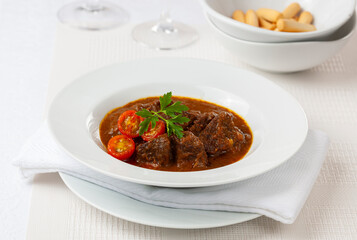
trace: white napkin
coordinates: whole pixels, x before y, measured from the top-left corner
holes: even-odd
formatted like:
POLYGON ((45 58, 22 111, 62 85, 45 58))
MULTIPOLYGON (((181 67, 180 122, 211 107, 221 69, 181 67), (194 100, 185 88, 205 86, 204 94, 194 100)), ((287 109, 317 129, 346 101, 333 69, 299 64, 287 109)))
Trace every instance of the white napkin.
POLYGON ((43 125, 26 143, 13 163, 19 167, 25 177, 30 177, 38 173, 63 172, 113 190, 130 197, 148 203, 167 207, 193 209, 215 210, 258 213, 274 219, 283 223, 290 224, 294 222, 307 198, 317 177, 326 155, 328 144, 328 138, 325 133, 314 130, 309 131, 306 141, 298 152, 285 163, 277 168, 259 176, 240 182, 218 186, 198 188, 180 189, 149 186, 127 182, 109 177, 92 170, 73 159, 64 152, 60 148, 54 141, 48 130, 47 125, 43 125))

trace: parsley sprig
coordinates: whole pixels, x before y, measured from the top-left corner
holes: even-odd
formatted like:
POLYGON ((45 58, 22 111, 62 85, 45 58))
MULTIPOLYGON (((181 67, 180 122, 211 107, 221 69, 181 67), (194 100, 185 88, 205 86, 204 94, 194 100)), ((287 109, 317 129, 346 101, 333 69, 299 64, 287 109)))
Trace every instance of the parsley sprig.
POLYGON ((189 122, 190 120, 189 118, 182 116, 182 112, 190 109, 179 101, 175 102, 170 105, 172 101, 172 92, 168 92, 159 98, 160 102, 160 109, 158 112, 152 111, 146 110, 148 109, 143 109, 137 112, 136 111, 136 115, 143 117, 144 121, 140 123, 139 135, 141 135, 147 131, 151 122, 151 128, 155 128, 156 122, 160 119, 164 121, 166 125, 168 136, 172 134, 176 135, 179 139, 183 137, 183 130, 182 126, 176 124, 189 122), (166 118, 163 117, 162 114, 166 115, 166 118))

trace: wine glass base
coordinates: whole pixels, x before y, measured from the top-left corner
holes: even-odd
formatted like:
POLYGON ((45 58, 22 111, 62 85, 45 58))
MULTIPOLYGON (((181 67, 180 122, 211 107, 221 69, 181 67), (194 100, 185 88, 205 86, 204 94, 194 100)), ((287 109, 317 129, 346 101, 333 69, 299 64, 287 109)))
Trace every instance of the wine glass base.
POLYGON ((161 50, 168 50, 180 48, 184 47, 191 44, 198 39, 198 35, 196 31, 192 28, 182 23, 176 22, 172 23, 174 31, 167 32, 163 31, 155 31, 155 26, 157 26, 157 21, 153 21, 149 22, 146 22, 139 25, 134 28, 132 34, 134 40, 143 45, 147 47, 156 49, 161 50))
POLYGON ((127 12, 118 6, 112 3, 105 1, 92 2, 87 0, 83 0, 68 4, 64 6, 59 10, 58 15, 58 19, 64 24, 77 28, 89 30, 100 30, 114 28, 119 26, 127 22, 129 18, 129 16, 127 12))

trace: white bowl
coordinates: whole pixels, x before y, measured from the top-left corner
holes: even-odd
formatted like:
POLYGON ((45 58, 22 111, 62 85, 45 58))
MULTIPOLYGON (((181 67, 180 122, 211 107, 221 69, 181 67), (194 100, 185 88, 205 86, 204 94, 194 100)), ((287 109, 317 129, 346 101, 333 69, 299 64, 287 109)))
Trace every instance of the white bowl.
POLYGON ((251 26, 232 19, 231 16, 236 9, 240 9, 244 11, 251 9, 256 10, 260 8, 271 8, 279 11, 283 11, 285 7, 297 0, 272 0, 268 1, 264 0, 224 0, 201 0, 204 9, 214 24, 225 33, 232 36, 243 40, 259 42, 288 42, 314 40, 324 37, 334 32, 346 22, 352 15, 355 9, 356 0, 343 0, 339 1, 335 0, 303 0, 297 1, 303 9, 311 12, 314 17, 314 24, 318 30, 311 32, 290 33, 284 32, 278 32, 251 26))
POLYGON ((332 35, 323 41, 311 41, 287 43, 261 43, 241 40, 230 36, 219 29, 210 21, 208 21, 210 26, 219 42, 229 51, 236 56, 242 61, 257 68, 268 71, 277 72, 294 72, 308 69, 320 64, 338 52, 347 42, 351 37, 354 32, 356 21, 356 14, 352 14, 354 15, 348 20, 344 26, 339 29, 332 35))
POLYGON ((256 74, 228 65, 207 61, 189 59, 169 58, 139 60, 112 65, 89 73, 72 82, 57 95, 50 106, 48 114, 49 127, 55 139, 65 151, 80 162, 96 171, 115 178, 142 184, 170 187, 197 187, 218 185, 238 181, 256 176, 272 169, 287 161, 303 144, 308 130, 308 124, 304 111, 296 100, 288 93, 268 80, 256 74), (247 121, 253 133, 253 143, 247 155, 238 162, 222 167, 203 171, 179 172, 158 171, 139 167, 118 160, 108 155, 99 138, 98 129, 101 121, 107 112, 116 107, 121 106, 136 99, 151 96, 158 96, 171 90, 174 95, 192 97, 216 103, 229 108, 237 113, 247 121))

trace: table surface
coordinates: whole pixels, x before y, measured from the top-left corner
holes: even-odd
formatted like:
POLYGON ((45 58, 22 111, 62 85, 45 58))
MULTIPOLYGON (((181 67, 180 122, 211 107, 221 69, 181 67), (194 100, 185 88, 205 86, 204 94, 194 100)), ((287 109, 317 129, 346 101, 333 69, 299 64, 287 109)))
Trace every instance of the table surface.
POLYGON ((230 54, 217 44, 206 28, 199 4, 195 1, 138 1, 116 1, 131 13, 131 23, 117 30, 95 33, 75 30, 61 26, 57 28, 56 12, 66 1, 17 0, 0 2, 0 78, 2 85, 0 106, 3 113, 1 117, 0 159, 2 163, 0 182, 1 186, 0 201, 1 206, 0 235, 2 239, 23 239, 27 233, 27 239, 175 239, 179 237, 193 239, 235 239, 240 237, 259 239, 289 239, 298 238, 323 239, 354 239, 357 235, 357 167, 357 141, 355 137, 357 133, 357 48, 353 43, 357 40, 357 36, 338 54, 325 63, 306 72, 290 74, 274 74, 261 72, 246 65, 230 54), (46 174, 37 176, 33 181, 22 179, 18 170, 9 164, 19 148, 41 123, 48 101, 64 85, 76 77, 92 69, 116 62, 151 56, 193 57, 221 61, 254 71, 267 77, 294 95, 300 102, 306 111, 311 128, 317 128, 326 131, 332 140, 326 161, 314 188, 297 221, 291 225, 285 225, 264 217, 246 223, 220 228, 204 230, 177 230, 158 228, 132 223, 113 217, 90 206, 72 194, 65 186, 57 174, 46 174), (139 47, 132 42, 130 35, 132 24, 156 18, 164 6, 172 9, 173 18, 188 23, 195 24, 199 30, 201 39, 195 44, 185 49, 168 52, 158 52, 139 47))

